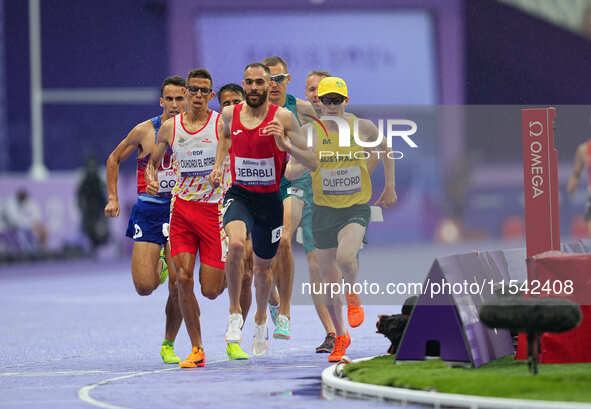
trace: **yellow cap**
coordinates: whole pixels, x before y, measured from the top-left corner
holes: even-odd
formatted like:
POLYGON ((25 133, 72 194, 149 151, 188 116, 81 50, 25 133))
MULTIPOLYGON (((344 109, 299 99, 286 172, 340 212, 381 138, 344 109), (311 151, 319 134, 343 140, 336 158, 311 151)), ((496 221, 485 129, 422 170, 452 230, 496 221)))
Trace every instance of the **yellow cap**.
POLYGON ((347 86, 344 80, 338 77, 327 77, 322 79, 318 85, 317 93, 319 97, 327 94, 334 93, 341 95, 348 98, 347 86))

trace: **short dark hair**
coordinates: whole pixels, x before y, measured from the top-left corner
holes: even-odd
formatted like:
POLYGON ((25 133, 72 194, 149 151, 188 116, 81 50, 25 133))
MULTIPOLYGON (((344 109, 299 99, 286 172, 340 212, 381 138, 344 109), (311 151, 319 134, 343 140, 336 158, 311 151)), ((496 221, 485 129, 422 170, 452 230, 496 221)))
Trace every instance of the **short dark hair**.
POLYGON ((243 89, 240 85, 233 83, 229 83, 224 85, 219 89, 219 90, 217 94, 218 100, 221 104, 221 96, 223 92, 227 91, 236 93, 242 96, 242 99, 245 99, 245 93, 243 89))
POLYGON ((249 64, 244 68, 244 73, 247 69, 252 68, 261 67, 268 75, 270 75, 270 71, 268 66, 262 63, 258 62, 254 62, 249 64))
POLYGON ((312 70, 307 74, 306 79, 307 79, 312 76, 327 77, 331 77, 332 75, 327 71, 316 70, 312 70))
POLYGON ((210 82, 210 86, 213 87, 213 82, 211 74, 205 69, 203 68, 198 68, 190 71, 187 76, 187 84, 191 78, 199 78, 208 79, 210 82))
POLYGON ((183 87, 185 87, 186 83, 185 84, 185 79, 180 76, 176 75, 174 76, 169 76, 165 78, 162 84, 161 89, 161 96, 163 96, 163 92, 164 88, 168 85, 173 85, 183 87))
POLYGON ((282 58, 278 56, 272 56, 265 58, 262 62, 264 65, 269 66, 273 66, 281 64, 283 66, 286 73, 288 72, 288 67, 286 61, 282 58))

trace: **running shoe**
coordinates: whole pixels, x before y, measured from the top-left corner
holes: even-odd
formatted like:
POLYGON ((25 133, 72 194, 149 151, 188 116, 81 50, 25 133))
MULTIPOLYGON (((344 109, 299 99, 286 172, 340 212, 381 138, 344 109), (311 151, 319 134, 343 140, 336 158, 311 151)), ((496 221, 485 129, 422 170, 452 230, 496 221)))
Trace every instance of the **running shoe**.
POLYGON ((317 347, 316 348, 316 353, 330 353, 333 349, 335 344, 336 334, 331 332, 327 334, 322 344, 317 347))
POLYGON ((364 311, 360 304, 360 297, 356 294, 346 294, 347 306, 347 316, 349 325, 354 328, 359 326, 363 323, 364 319, 364 311))
POLYGON ((227 343, 226 351, 227 355, 230 360, 247 360, 249 357, 249 355, 241 349, 240 345, 236 343, 229 343, 228 345, 227 343))
POLYGON ((346 348, 351 344, 351 340, 350 336, 347 332, 344 336, 336 336, 335 343, 334 347, 328 358, 328 362, 339 362, 345 356, 346 352, 346 348))
POLYGON ((277 318, 276 322, 276 326, 273 333, 273 337, 277 339, 290 339, 290 319, 286 315, 280 314, 277 318))
POLYGON ((268 351, 269 347, 269 340, 268 331, 266 323, 258 326, 255 322, 255 332, 252 347, 252 351, 255 356, 259 356, 263 355, 268 351))
POLYGON ((243 325, 243 319, 242 315, 238 313, 233 313, 235 314, 230 314, 229 319, 227 330, 225 336, 225 343, 241 343, 241 329, 243 325))
POLYGON ((279 304, 275 305, 269 304, 269 310, 272 321, 275 326, 277 326, 277 320, 279 313, 279 304))
POLYGON ((164 284, 166 281, 168 277, 169 273, 167 264, 165 256, 165 252, 164 248, 162 248, 160 254, 160 260, 162 267, 160 274, 160 284, 164 284))
POLYGON ((205 358, 204 349, 197 347, 193 347, 191 353, 187 359, 179 363, 180 368, 186 368, 205 367, 205 358))
POLYGON ((164 363, 169 364, 176 364, 180 362, 180 358, 175 354, 173 345, 170 343, 165 341, 162 345, 161 348, 160 354, 162 359, 164 363))

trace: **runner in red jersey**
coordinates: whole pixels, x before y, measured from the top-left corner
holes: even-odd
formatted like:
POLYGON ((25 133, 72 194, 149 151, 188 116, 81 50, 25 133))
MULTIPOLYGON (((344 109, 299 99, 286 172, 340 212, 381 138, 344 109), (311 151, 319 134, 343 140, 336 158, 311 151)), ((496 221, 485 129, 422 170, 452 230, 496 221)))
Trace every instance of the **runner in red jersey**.
POLYGON ((306 147, 306 137, 293 115, 288 110, 269 103, 267 99, 270 76, 269 68, 260 63, 251 63, 245 67, 243 84, 246 94, 246 103, 225 108, 222 113, 224 126, 218 147, 214 169, 210 175, 210 181, 215 186, 219 185, 223 172, 224 160, 229 150, 231 160, 232 184, 224 199, 224 227, 229 239, 229 250, 225 268, 230 300, 230 314, 228 328, 225 338, 227 343, 240 343, 243 320, 239 301, 240 295, 240 268, 247 236, 251 235, 254 253, 253 268, 255 279, 257 311, 255 315, 255 335, 253 343, 253 354, 262 356, 268 349, 267 317, 266 308, 273 280, 270 268, 272 259, 276 253, 281 235, 283 220, 283 207, 279 190, 280 180, 286 165, 287 153, 305 166, 314 169, 318 166, 315 154, 306 147))

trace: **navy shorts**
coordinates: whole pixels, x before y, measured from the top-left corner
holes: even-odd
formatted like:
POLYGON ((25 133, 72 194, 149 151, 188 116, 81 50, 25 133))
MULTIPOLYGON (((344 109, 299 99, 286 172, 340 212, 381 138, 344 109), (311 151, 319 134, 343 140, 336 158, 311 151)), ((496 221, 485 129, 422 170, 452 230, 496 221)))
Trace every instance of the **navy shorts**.
POLYGON ((224 198, 223 219, 224 228, 230 221, 240 220, 246 224, 247 232, 251 234, 253 248, 254 254, 263 259, 270 259, 274 257, 277 251, 282 233, 283 221, 283 204, 281 198, 281 194, 279 190, 272 193, 264 193, 252 192, 241 187, 233 185, 226 193, 224 198))
POLYGON ((138 199, 132 209, 126 233, 126 236, 131 238, 137 242, 151 242, 159 244, 164 244, 168 241, 169 231, 170 207, 170 202, 161 204, 152 202, 145 201, 138 199))

